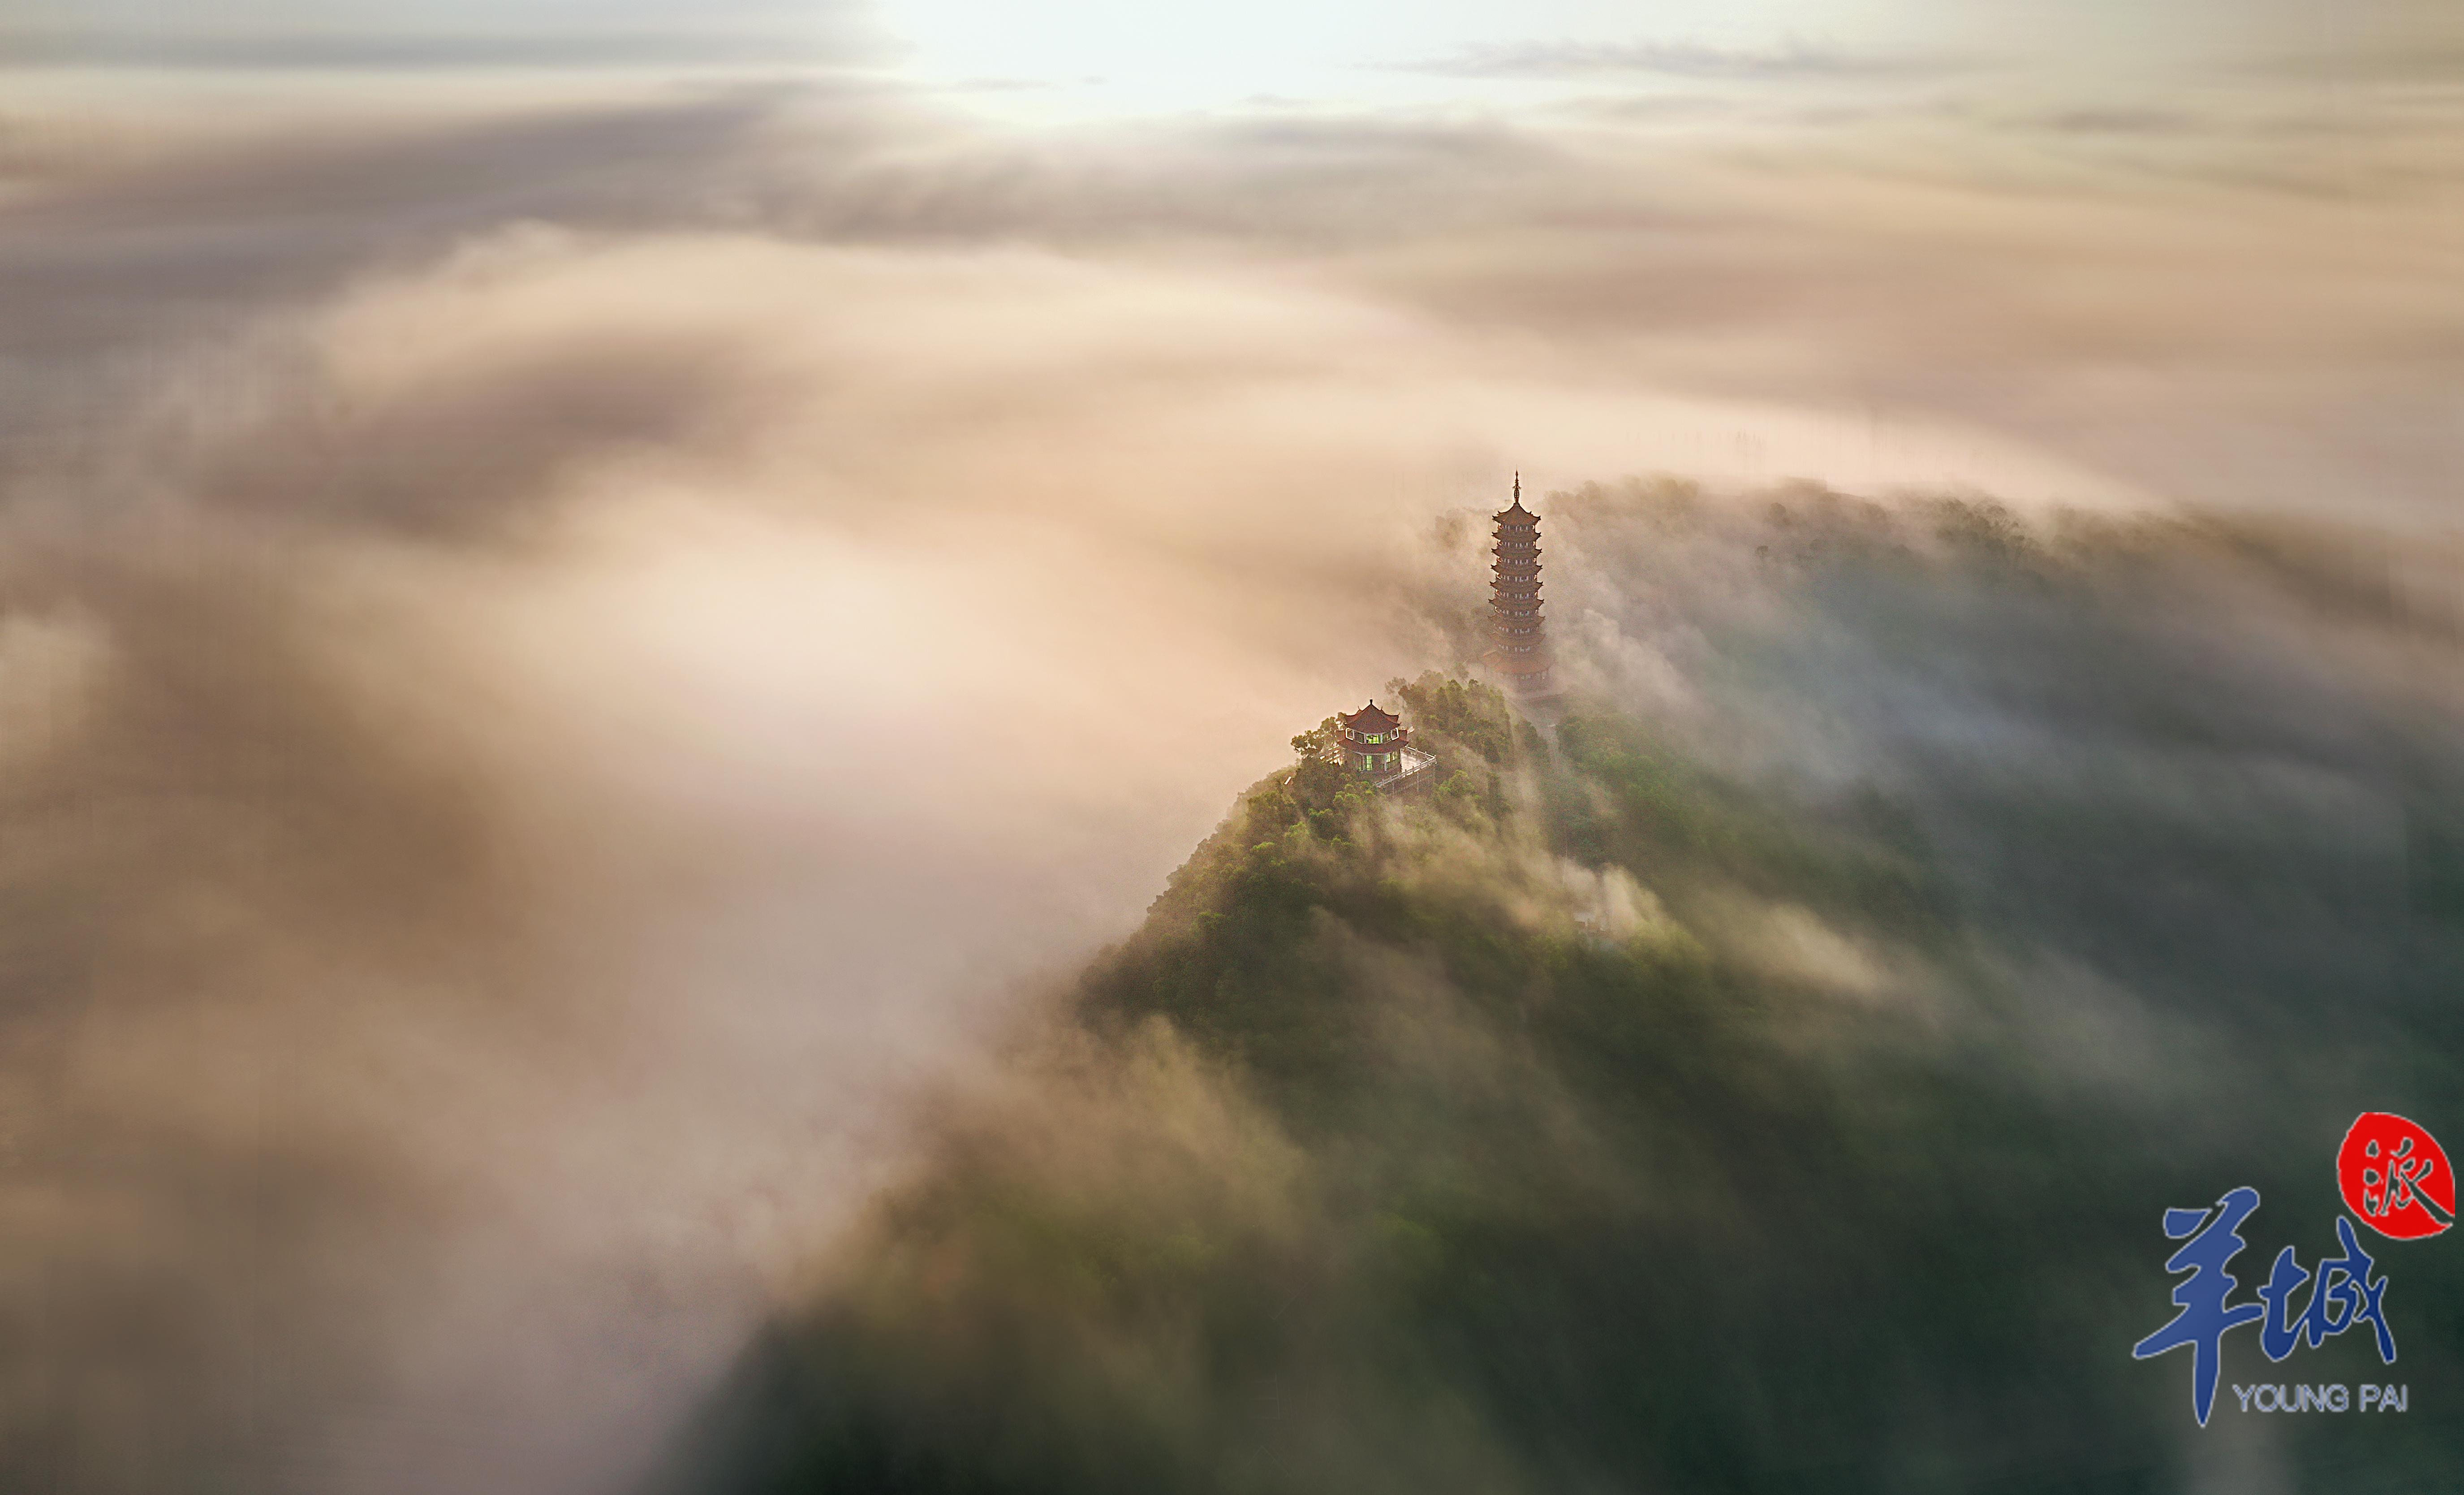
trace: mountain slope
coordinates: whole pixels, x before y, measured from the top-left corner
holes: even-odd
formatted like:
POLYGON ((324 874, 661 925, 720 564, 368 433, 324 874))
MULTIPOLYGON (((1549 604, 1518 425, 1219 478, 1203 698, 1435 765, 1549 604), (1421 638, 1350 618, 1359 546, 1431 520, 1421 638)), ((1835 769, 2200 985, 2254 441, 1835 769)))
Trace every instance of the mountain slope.
MULTIPOLYGON (((2431 922, 2338 1003, 2256 960, 2275 898, 2343 928, 2346 874, 2259 822, 2166 839, 2163 897, 2220 910, 2164 949, 2095 901, 2146 830, 2117 792, 2109 815, 2055 814, 2040 785, 1996 796, 1969 783, 1894 791, 1873 776, 1756 775, 1604 699, 1572 707, 1549 743, 1485 688, 1426 676, 1403 692, 1450 777, 1422 804, 1374 800, 1307 763, 1256 786, 1172 880, 1134 936, 1091 964, 1008 1090, 958 1108, 925 1170, 841 1250, 813 1301, 758 1346, 678 1464, 687 1484, 732 1490, 1208 1491, 2170 1489, 2206 1482, 2239 1458, 2341 1489, 2420 1487, 2464 1474, 2453 1409, 2464 1405, 2464 1274, 2435 1249, 2384 1252, 2403 1363, 2388 1370, 2351 1336, 2275 1368, 2230 1341, 2226 1380, 2407 1381, 2412 1414, 2194 1427, 2184 1356, 2134 1363, 2128 1348, 2171 1315, 2159 1213, 2248 1182, 2271 1200, 2239 1264, 2246 1295, 2282 1241, 2313 1261, 2332 1240, 2331 1135, 2316 1124, 2386 1095, 2384 1033, 2454 1058, 2452 1018, 2425 997, 2459 969, 2431 922), (2095 967, 2146 982, 2135 1026, 2062 1037, 2101 1008, 2061 997, 2043 972, 2095 967), (2107 1076, 2179 1049, 2187 1033, 2213 1056, 2212 1072, 2138 1085, 2107 1076), (2248 986, 2167 988, 2165 971, 2259 970, 2248 986), (2045 896, 1976 871, 2033 855, 2045 896)), ((2017 563, 2037 569, 2001 608, 2074 631, 2099 627, 2059 570, 1988 534, 1993 553, 1925 564, 1884 550, 1851 557, 1902 591, 1856 592, 1838 606, 1914 608, 2017 563)), ((2151 737, 2206 730, 2188 716, 2146 725, 2151 737)))

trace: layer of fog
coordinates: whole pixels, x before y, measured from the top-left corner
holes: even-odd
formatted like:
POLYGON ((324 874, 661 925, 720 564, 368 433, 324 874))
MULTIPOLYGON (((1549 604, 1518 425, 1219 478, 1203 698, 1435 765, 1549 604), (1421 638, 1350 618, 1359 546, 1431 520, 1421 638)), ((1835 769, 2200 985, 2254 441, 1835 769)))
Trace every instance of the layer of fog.
MULTIPOLYGON (((308 97, 234 114, 156 96, 25 109, 0 192, 0 434, 8 442, 0 655, 9 1001, 0 1018, 1 1474, 72 1489, 591 1488, 630 1467, 763 1306, 774 1278, 861 1201, 918 1089, 982 1061, 1023 990, 1129 924, 1176 860, 1304 724, 1459 650, 1442 624, 1475 582, 1432 521, 1491 504, 1519 462, 1534 488, 1641 468, 1865 487, 1974 485, 2039 503, 2358 502, 2412 524, 2435 523, 2454 456, 2452 110, 2436 97, 2370 95, 2325 121, 2194 100, 2178 128, 2032 114, 1926 84, 1899 101, 1605 94, 1551 121, 1318 118, 1019 138, 977 133, 866 92, 715 87, 514 106, 496 84, 453 99, 308 97)), ((1562 617, 1573 656, 1683 685, 1683 614, 1638 622, 1597 591, 1562 617)))

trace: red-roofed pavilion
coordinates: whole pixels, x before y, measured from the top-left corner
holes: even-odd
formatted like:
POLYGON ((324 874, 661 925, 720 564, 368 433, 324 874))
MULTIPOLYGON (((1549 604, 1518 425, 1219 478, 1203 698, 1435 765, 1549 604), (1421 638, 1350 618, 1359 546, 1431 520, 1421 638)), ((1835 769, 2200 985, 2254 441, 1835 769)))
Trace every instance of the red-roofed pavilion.
POLYGON ((1411 734, 1399 718, 1379 708, 1373 700, 1357 712, 1338 714, 1341 746, 1347 769, 1378 777, 1395 771, 1401 764, 1411 734))

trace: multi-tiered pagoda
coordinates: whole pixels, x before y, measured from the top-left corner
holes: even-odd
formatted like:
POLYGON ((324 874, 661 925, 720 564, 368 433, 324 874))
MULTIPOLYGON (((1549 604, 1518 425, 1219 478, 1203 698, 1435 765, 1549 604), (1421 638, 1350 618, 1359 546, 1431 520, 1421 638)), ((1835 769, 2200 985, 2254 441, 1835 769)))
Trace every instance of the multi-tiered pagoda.
POLYGON ((1495 524, 1490 634, 1494 642, 1484 660, 1514 694, 1529 698, 1550 693, 1553 669, 1542 614, 1538 529, 1538 517, 1521 504, 1518 472, 1510 507, 1492 516, 1495 524))

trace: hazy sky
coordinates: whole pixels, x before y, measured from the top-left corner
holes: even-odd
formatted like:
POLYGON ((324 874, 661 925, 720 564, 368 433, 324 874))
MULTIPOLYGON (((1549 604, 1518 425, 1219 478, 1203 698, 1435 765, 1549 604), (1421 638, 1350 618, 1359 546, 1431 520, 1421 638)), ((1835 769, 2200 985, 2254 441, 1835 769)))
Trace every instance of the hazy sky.
POLYGON ((393 0, 257 0, 207 12, 152 0, 11 0, 12 30, 49 35, 67 50, 148 43, 165 52, 245 37, 274 43, 433 38, 534 38, 579 60, 605 38, 648 34, 717 43, 742 38, 820 54, 888 57, 932 71, 963 71, 1048 82, 1098 74, 1151 73, 1275 93, 1317 66, 1388 66, 1484 48, 1683 45, 1751 51, 1844 48, 1870 55, 1948 51, 2038 60, 2057 56, 2088 71, 2132 73, 2144 65, 2280 56, 2386 55, 2455 45, 2460 28, 2452 9, 2430 0, 2375 0, 2331 8, 2291 0, 2178 0, 2160 6, 2097 2, 2055 7, 2011 0, 1764 0, 1727 5, 1705 0, 1536 0, 1508 7, 1478 0, 1356 0, 1333 6, 1272 0, 1246 6, 1085 0, 1010 6, 996 0, 523 0, 407 6, 393 0))

